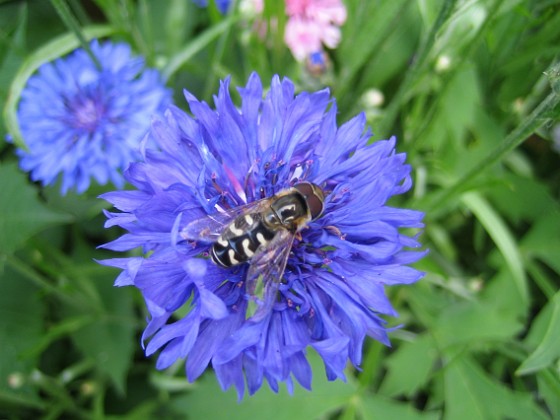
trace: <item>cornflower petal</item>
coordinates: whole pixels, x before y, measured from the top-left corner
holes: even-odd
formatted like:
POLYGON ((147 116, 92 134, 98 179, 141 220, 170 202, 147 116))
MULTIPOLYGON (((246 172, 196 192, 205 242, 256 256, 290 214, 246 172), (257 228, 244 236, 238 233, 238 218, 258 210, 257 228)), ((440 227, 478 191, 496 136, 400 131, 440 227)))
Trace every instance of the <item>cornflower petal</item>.
MULTIPOLYGON (((221 14, 226 14, 232 2, 232 0, 214 0, 217 8, 221 14)), ((197 6, 202 7, 207 7, 208 5, 208 0, 192 0, 197 6)))

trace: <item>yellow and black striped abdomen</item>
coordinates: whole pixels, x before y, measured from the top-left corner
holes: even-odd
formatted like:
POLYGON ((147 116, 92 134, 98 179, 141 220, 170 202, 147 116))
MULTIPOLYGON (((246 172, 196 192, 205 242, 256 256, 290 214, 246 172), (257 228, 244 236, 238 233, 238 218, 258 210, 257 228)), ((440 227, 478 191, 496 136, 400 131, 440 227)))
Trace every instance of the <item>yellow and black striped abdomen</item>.
POLYGON ((276 233, 265 226, 262 220, 263 216, 259 213, 240 215, 231 222, 213 245, 210 252, 211 259, 216 264, 223 267, 229 267, 240 264, 249 260, 260 246, 266 246, 274 237, 276 233))

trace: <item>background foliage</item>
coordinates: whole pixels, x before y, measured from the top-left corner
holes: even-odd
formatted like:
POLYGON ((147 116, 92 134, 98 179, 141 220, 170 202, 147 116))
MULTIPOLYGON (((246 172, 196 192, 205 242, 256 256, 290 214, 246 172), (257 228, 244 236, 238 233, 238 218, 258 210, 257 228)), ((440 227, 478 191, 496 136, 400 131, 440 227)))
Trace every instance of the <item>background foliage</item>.
POLYGON ((558 103, 560 92, 560 2, 549 0, 392 0, 344 0, 349 12, 340 46, 330 53, 333 67, 320 77, 314 77, 292 58, 280 33, 285 20, 282 2, 265 1, 265 19, 277 19, 280 30, 263 41, 251 33, 251 25, 237 12, 222 17, 214 7, 200 9, 187 0, 109 0, 65 1, 0 1, 0 99, 5 106, 0 135, 15 131, 18 95, 30 74, 41 64, 77 48, 76 28, 88 38, 106 36, 127 41, 154 66, 161 69, 180 106, 182 87, 210 102, 220 79, 231 74, 233 86, 244 84, 251 71, 257 70, 265 81, 275 73, 292 78, 302 90, 329 85, 339 104, 339 123, 365 109, 377 140, 395 134, 414 168, 415 189, 397 205, 426 211, 426 228, 422 239, 431 252, 418 266, 428 273, 418 284, 388 290, 400 317, 389 322, 405 327, 392 332, 392 349, 369 340, 361 373, 348 370, 348 383, 326 381, 321 363, 315 359, 313 392, 297 389, 293 397, 283 390, 277 395, 265 389, 238 404, 234 391, 222 393, 211 371, 193 385, 185 380, 182 365, 161 373, 154 369, 154 359, 145 359, 138 341, 147 316, 138 290, 111 287, 118 271, 95 264, 94 260, 114 256, 95 247, 119 235, 119 231, 103 230, 102 202, 95 197, 104 190, 91 188, 86 195, 59 197, 58 188, 40 188, 18 169, 13 144, 0 143, 0 418, 92 418, 250 418, 447 418, 451 419, 560 418, 560 128, 558 103), (370 89, 381 91, 386 101, 376 107, 367 100, 370 89), (75 19, 75 28, 56 11, 68 3, 75 19))

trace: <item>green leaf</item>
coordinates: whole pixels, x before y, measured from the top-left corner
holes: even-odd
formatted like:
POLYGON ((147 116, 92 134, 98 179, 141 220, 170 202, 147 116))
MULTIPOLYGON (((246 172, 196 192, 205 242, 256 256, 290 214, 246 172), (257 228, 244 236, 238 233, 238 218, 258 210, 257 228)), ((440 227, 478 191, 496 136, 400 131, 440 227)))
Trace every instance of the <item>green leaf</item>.
POLYGON ((326 380, 322 361, 316 353, 309 352, 309 358, 313 371, 313 377, 312 391, 308 391, 297 385, 291 397, 283 385, 278 394, 273 393, 266 384, 253 396, 247 396, 239 403, 237 399, 237 394, 233 389, 223 392, 220 388, 214 375, 206 375, 195 383, 196 387, 193 391, 186 395, 175 398, 172 403, 175 408, 186 415, 191 419, 202 419, 223 418, 227 412, 227 419, 232 420, 236 419, 245 420, 256 417, 264 419, 268 418, 278 420, 292 420, 298 418, 318 418, 334 411, 346 405, 358 389, 353 382, 346 383, 339 381, 330 382, 326 380))
POLYGON ((348 20, 342 28, 343 33, 340 46, 335 50, 336 55, 342 58, 343 68, 340 86, 342 92, 353 88, 351 82, 362 67, 373 61, 379 61, 383 56, 383 66, 378 66, 378 72, 367 72, 368 76, 375 74, 376 82, 380 83, 386 78, 407 59, 409 50, 413 49, 413 35, 418 28, 412 28, 408 25, 402 37, 398 37, 394 35, 398 28, 394 26, 395 21, 402 19, 404 13, 413 3, 405 0, 387 2, 349 2, 348 7, 348 20), (395 54, 388 55, 379 53, 384 49, 388 49, 387 40, 391 36, 402 43, 403 37, 408 45, 401 45, 402 48, 394 48, 395 54), (375 16, 384 17, 376 21, 375 16), (380 77, 378 73, 385 75, 380 77), (392 63, 387 63, 388 59, 392 63))
MULTIPOLYGON (((503 214, 515 222, 523 220, 539 220, 553 211, 558 209, 558 204, 551 195, 546 185, 537 179, 523 177, 510 174, 503 175, 504 183, 491 188, 489 197, 496 208, 503 214)), ((551 235, 549 239, 554 239, 560 241, 558 237, 551 235)))
POLYGON ((431 419, 435 420, 441 418, 441 412, 428 412, 422 413, 418 411, 411 405, 400 402, 390 400, 378 395, 373 395, 363 399, 362 399, 358 405, 358 409, 361 413, 363 419, 395 419, 404 420, 427 419, 431 419))
POLYGON ((468 192, 461 197, 464 204, 472 211, 483 226, 500 251, 506 262, 512 274, 513 279, 525 305, 529 300, 529 294, 526 275, 522 263, 521 255, 517 246, 516 241, 507 226, 499 215, 481 195, 475 192, 468 192))
MULTIPOLYGON (((99 371, 109 377, 119 393, 124 394, 125 390, 126 376, 130 367, 135 349, 140 344, 134 339, 136 322, 133 315, 132 294, 126 289, 113 288, 113 278, 106 274, 114 272, 103 267, 94 275, 89 276, 91 290, 97 293, 97 297, 92 299, 99 300, 102 305, 100 312, 85 326, 77 331, 73 332, 71 336, 77 348, 86 356, 94 360, 99 371)), ((66 317, 80 319, 85 315, 74 308, 69 308, 66 317)), ((85 266, 82 271, 86 272, 91 271, 85 266)))
POLYGON ((46 207, 37 199, 35 189, 27 183, 24 175, 20 172, 15 164, 11 163, 6 165, 0 165, 0 215, 0 253, 8 254, 19 248, 28 238, 50 225, 69 222, 70 218, 66 215, 53 212, 46 207))
POLYGON ((525 236, 521 242, 522 248, 526 254, 533 257, 537 257, 541 259, 560 275, 560 260, 557 255, 560 255, 560 213, 557 209, 537 219, 529 232, 525 236))
MULTIPOLYGON (((17 19, 12 19, 9 26, 14 25, 13 34, 10 40, 9 48, 0 48, 0 97, 3 101, 7 94, 7 88, 14 75, 21 64, 22 58, 22 52, 25 44, 28 16, 28 8, 26 2, 20 5, 17 19)), ((13 29, 4 23, 3 32, 11 32, 13 29)))
POLYGON ((178 50, 185 41, 185 33, 193 24, 192 14, 188 12, 191 4, 182 0, 171 0, 167 6, 165 14, 164 28, 165 38, 165 45, 166 51, 172 53, 178 50))
POLYGON ((449 346, 464 345, 478 346, 491 341, 510 339, 523 329, 523 325, 515 314, 504 310, 492 302, 474 301, 468 301, 453 304, 441 312, 439 317, 432 329, 432 333, 440 348, 445 348, 449 346))
POLYGON ((541 312, 546 313, 550 313, 545 332, 536 348, 517 370, 515 374, 522 375, 526 375, 543 369, 549 367, 560 358, 560 292, 557 292, 553 299, 549 303, 546 308, 541 312))
POLYGON ((473 361, 465 357, 456 359, 446 366, 444 373, 444 385, 446 418, 451 419, 502 419, 506 418, 525 419, 547 419, 545 413, 538 407, 530 393, 516 392, 510 390, 503 384, 488 375, 473 361))
MULTIPOLYGON (((480 88, 477 77, 476 68, 469 66, 465 66, 462 70, 455 73, 444 90, 438 114, 442 124, 446 128, 447 136, 449 136, 457 142, 463 143, 466 132, 465 128, 472 127, 477 116, 477 110, 479 109, 481 101, 480 94, 480 88)), ((452 171, 458 172, 471 162, 466 159, 461 159, 461 154, 456 154, 457 161, 454 168, 448 168, 452 171)), ((451 163, 443 161, 443 165, 451 163)))
POLYGON ((500 271, 493 277, 484 284, 480 299, 483 305, 489 309, 489 316, 495 313, 504 325, 509 325, 513 328, 509 331, 515 335, 515 325, 520 325, 520 322, 525 321, 529 313, 530 306, 527 302, 523 302, 518 290, 511 278, 511 274, 507 268, 502 266, 500 271))
POLYGON ((538 386, 539 396, 543 399, 551 413, 550 418, 555 419, 560 419, 560 375, 546 371, 541 371, 536 376, 538 386))
MULTIPOLYGON (((80 44, 78 40, 74 35, 69 33, 56 38, 51 41, 28 56, 19 70, 11 84, 7 100, 4 109, 4 118, 6 122, 7 130, 12 136, 15 145, 25 150, 26 146, 24 139, 22 139, 17 118, 17 107, 22 92, 28 80, 37 69, 43 64, 54 60, 64 55, 77 48, 80 44)), ((84 37, 89 40, 106 36, 112 33, 113 29, 108 26, 92 26, 83 28, 84 37)))
POLYGON ((419 336, 412 342, 404 342, 399 346, 397 350, 388 357, 385 362, 387 366, 387 373, 380 388, 380 393, 390 396, 403 395, 410 396, 417 392, 420 388, 426 384, 438 356, 438 352, 434 342, 430 335, 424 334, 419 336))
POLYGON ((0 379, 0 393, 19 395, 25 395, 28 400, 37 401, 35 392, 26 379, 36 367, 38 362, 38 357, 21 357, 41 340, 43 333, 43 322, 45 311, 44 303, 40 298, 40 290, 7 265, 0 273, 0 344, 0 379), (9 388, 10 379, 14 375, 22 375, 22 387, 9 388))
POLYGON ((426 201, 424 208, 428 211, 433 211, 439 207, 447 205, 447 202, 453 198, 458 194, 472 187, 472 183, 479 175, 484 173, 502 159, 503 159, 513 150, 517 147, 546 122, 549 121, 555 109, 560 102, 560 95, 552 92, 538 104, 538 105, 514 130, 507 135, 505 139, 493 149, 483 158, 477 162, 455 182, 444 190, 438 191, 431 195, 426 201))

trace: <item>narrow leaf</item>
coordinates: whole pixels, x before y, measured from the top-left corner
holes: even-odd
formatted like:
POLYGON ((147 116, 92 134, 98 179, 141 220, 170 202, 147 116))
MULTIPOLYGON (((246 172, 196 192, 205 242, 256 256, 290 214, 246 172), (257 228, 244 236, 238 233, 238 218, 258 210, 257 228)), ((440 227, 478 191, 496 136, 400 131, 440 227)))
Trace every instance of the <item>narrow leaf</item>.
POLYGON ((28 401, 35 403, 39 401, 35 389, 27 384, 22 388, 15 390, 9 386, 9 378, 15 375, 23 375, 24 378, 36 368, 38 361, 38 357, 22 357, 23 353, 27 352, 39 342, 43 334, 45 310, 45 306, 38 288, 7 265, 0 273, 0 376, 0 393, 3 401, 8 397, 24 396, 28 401))
POLYGON ((0 166, 0 215, 0 253, 10 253, 19 248, 28 238, 51 225, 70 221, 70 216, 53 212, 42 204, 37 198, 35 189, 27 183, 25 177, 18 169, 14 163, 0 166))
POLYGON ((501 217, 479 193, 471 192, 463 195, 462 200, 465 205, 473 212, 479 221, 493 240, 503 256, 511 272, 514 281, 525 305, 529 301, 529 295, 526 275, 522 263, 522 259, 514 237, 501 217))
MULTIPOLYGON (((112 286, 112 280, 103 273, 89 277, 90 285, 99 296, 103 306, 100 314, 89 322, 82 328, 73 332, 71 336, 76 346, 85 355, 95 361, 99 371, 108 376, 120 394, 124 394, 126 387, 126 375, 132 362, 134 351, 137 344, 134 339, 135 325, 132 303, 131 294, 112 286)), ((87 316, 75 308, 68 308, 67 318, 74 317, 79 320, 87 316)), ((87 268, 83 268, 82 272, 88 272, 87 268)))
POLYGON ((417 337, 416 341, 402 343, 396 352, 391 354, 386 361, 388 370, 380 389, 380 393, 390 396, 402 395, 411 396, 427 383, 429 377, 438 355, 436 345, 431 336, 426 334, 417 337))
POLYGON ((533 352, 521 365, 517 370, 515 374, 522 375, 526 375, 540 370, 550 366, 560 358, 560 293, 558 291, 549 304, 552 308, 552 312, 548 324, 548 326, 542 340, 533 352))
POLYGON ((435 420, 441 418, 441 413, 435 411, 422 413, 416 410, 412 405, 387 399, 377 395, 373 395, 360 401, 359 408, 363 419, 388 419, 411 420, 417 420, 426 419, 435 420))
POLYGON ((187 46, 176 54, 167 64, 162 71, 164 80, 168 80, 174 73, 199 52, 208 46, 213 40, 217 38, 236 22, 236 18, 232 15, 220 23, 212 26, 196 38, 189 42, 187 46))

